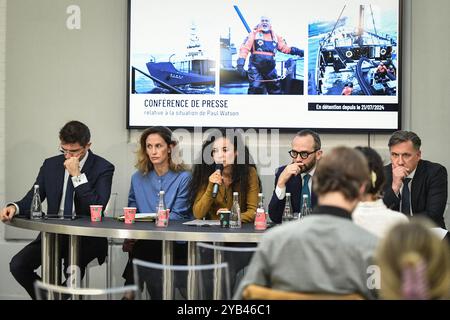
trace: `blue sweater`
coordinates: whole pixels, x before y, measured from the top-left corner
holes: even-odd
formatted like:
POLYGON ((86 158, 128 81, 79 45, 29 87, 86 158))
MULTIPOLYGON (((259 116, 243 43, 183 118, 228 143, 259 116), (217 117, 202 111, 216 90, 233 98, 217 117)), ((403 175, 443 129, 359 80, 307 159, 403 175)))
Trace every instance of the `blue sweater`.
POLYGON ((137 212, 144 213, 148 213, 157 212, 157 208, 159 201, 159 191, 165 191, 165 196, 164 198, 166 207, 170 209, 170 220, 192 219, 193 218, 189 200, 189 196, 188 185, 191 179, 191 174, 186 171, 178 172, 168 171, 164 176, 158 176, 153 169, 147 175, 143 175, 138 171, 133 174, 131 178, 131 184, 128 199, 128 206, 137 208, 137 212))

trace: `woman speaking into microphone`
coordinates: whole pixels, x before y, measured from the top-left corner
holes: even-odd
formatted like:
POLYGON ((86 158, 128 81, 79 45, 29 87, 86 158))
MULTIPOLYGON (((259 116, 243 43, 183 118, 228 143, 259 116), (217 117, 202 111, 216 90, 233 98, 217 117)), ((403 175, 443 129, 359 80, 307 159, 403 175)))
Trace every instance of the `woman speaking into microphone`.
POLYGON ((218 211, 223 210, 230 210, 233 203, 233 192, 239 192, 239 203, 241 211, 241 218, 243 223, 250 222, 254 220, 260 188, 260 182, 253 159, 238 132, 233 130, 217 129, 212 132, 204 142, 202 146, 202 150, 200 155, 201 159, 197 159, 196 164, 193 170, 193 177, 190 184, 191 201, 194 215, 197 219, 207 218, 208 220, 219 219, 218 211))
MULTIPOLYGON (((254 222, 260 188, 260 182, 254 162, 240 135, 234 130, 217 129, 210 134, 202 146, 201 159, 197 159, 190 185, 191 202, 194 216, 199 219, 217 220, 221 210, 231 210, 233 203, 233 192, 238 192, 241 222, 248 223, 254 222)), ((238 274, 242 274, 241 270, 249 264, 252 254, 234 256, 224 253, 224 261, 229 263, 230 284, 232 289, 238 281, 238 274)), ((200 251, 204 263, 213 263, 213 251, 200 251)), ((226 247, 255 247, 254 243, 225 243, 226 247)), ((212 288, 208 285, 205 290, 212 292, 212 288)))

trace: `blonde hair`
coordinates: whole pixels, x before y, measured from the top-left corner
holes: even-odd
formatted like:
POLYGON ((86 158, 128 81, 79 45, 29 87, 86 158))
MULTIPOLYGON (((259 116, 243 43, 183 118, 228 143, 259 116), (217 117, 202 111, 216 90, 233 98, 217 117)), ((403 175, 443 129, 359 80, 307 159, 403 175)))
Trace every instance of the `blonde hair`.
POLYGON ((431 230, 432 224, 423 218, 413 218, 409 224, 399 224, 393 227, 379 245, 376 255, 376 260, 380 268, 381 276, 380 296, 385 299, 450 299, 450 249, 446 241, 439 239, 431 230))
POLYGON ((177 139, 173 136, 172 132, 169 128, 162 126, 155 126, 147 129, 143 132, 139 140, 139 146, 136 152, 137 156, 137 161, 135 166, 144 176, 154 169, 153 165, 150 160, 146 150, 146 141, 148 136, 152 134, 157 134, 165 141, 168 146, 169 152, 169 168, 171 171, 178 172, 187 170, 187 167, 179 156, 178 143, 177 139))

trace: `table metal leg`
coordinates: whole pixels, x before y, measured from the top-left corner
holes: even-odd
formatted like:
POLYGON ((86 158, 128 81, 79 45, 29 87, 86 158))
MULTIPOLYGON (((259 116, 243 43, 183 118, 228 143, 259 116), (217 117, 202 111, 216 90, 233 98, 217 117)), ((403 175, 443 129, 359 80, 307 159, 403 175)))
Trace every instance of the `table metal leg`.
MULTIPOLYGON (((222 273, 222 269, 217 267, 214 271, 214 287, 213 298, 214 300, 218 300, 222 299, 221 292, 222 292, 222 288, 221 287, 223 274, 222 273)), ((223 253, 219 250, 214 250, 214 264, 219 264, 223 262, 223 253)), ((213 243, 213 245, 217 246, 221 246, 224 244, 222 243, 213 243)))
MULTIPOLYGON (((112 266, 113 258, 112 260, 113 250, 113 240, 112 238, 108 238, 108 256, 105 258, 108 259, 104 262, 106 262, 106 286, 107 288, 111 288, 112 286, 112 266)), ((112 300, 112 294, 108 294, 107 298, 108 300, 112 300)))
MULTIPOLYGON (((58 279, 57 272, 59 271, 58 266, 58 262, 59 254, 55 254, 56 252, 56 235, 52 233, 42 232, 41 237, 41 277, 43 282, 49 284, 58 284, 58 279)), ((48 299, 52 300, 60 298, 49 293, 48 299)))
MULTIPOLYGON (((53 279, 53 283, 56 285, 61 285, 61 273, 62 273, 60 252, 60 242, 61 236, 57 234, 54 234, 53 241, 52 240, 53 246, 53 271, 52 271, 54 275, 53 279)), ((57 300, 61 300, 61 295, 59 294, 55 294, 55 299, 57 300)))
POLYGON ((49 284, 54 284, 55 282, 54 277, 55 279, 54 264, 54 250, 55 252, 54 242, 55 234, 50 233, 46 232, 42 232, 41 237, 41 268, 42 282, 49 284))
MULTIPOLYGON (((69 235, 69 262, 68 271, 69 277, 67 281, 68 287, 80 288, 81 284, 81 270, 79 266, 79 243, 80 239, 79 236, 73 235, 69 235)), ((77 296, 73 295, 72 298, 74 300, 78 298, 77 296)))
MULTIPOLYGON (((198 288, 196 284, 196 276, 197 276, 195 272, 191 270, 188 271, 187 288, 187 299, 189 300, 193 300, 198 299, 198 288)), ((196 242, 190 241, 188 243, 187 251, 188 249, 187 258, 187 262, 188 266, 195 266, 197 263, 197 249, 196 242)))
MULTIPOLYGON (((173 300, 173 283, 172 270, 168 269, 164 269, 163 276, 163 300, 173 300)), ((162 264, 166 266, 173 264, 173 241, 163 240, 162 243, 162 264)))
POLYGON ((57 234, 54 234, 53 244, 54 248, 53 253, 54 259, 53 257, 54 279, 54 284, 59 285, 61 285, 61 271, 62 273, 61 265, 61 261, 60 252, 61 254, 60 247, 60 242, 61 236, 57 234))

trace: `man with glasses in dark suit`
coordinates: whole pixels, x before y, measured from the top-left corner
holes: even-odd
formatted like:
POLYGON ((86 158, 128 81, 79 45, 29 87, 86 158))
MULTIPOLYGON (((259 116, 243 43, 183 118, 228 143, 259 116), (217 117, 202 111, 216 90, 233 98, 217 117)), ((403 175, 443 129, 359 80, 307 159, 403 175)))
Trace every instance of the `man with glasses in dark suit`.
MULTIPOLYGON (((70 219, 76 216, 90 216, 90 205, 101 205, 105 208, 110 196, 114 167, 110 162, 91 152, 90 131, 86 125, 78 121, 69 121, 59 132, 60 145, 59 149, 60 155, 46 159, 41 167, 34 185, 39 185, 39 191, 42 201, 47 200, 47 214, 62 219, 66 217, 70 219)), ((39 236, 13 257, 10 263, 10 270, 15 279, 26 289, 31 298, 35 299, 34 282, 40 278, 35 271, 42 264, 41 257, 41 233, 39 236)), ((78 283, 84 275, 85 266, 96 257, 101 265, 104 261, 107 253, 107 239, 99 237, 81 237, 80 244, 80 268, 81 274, 75 274, 78 283)), ((28 218, 30 214, 30 208, 34 190, 32 188, 20 201, 9 203, 0 212, 0 220, 4 222, 12 220, 16 216, 23 218, 28 218)), ((64 260, 64 271, 68 272, 68 236, 60 235, 61 256, 64 260)))
POLYGON ((321 143, 319 135, 315 132, 309 129, 305 129, 298 132, 293 139, 291 143, 291 150, 288 152, 292 159, 292 163, 278 168, 275 175, 275 188, 269 206, 269 214, 272 221, 276 223, 281 223, 286 200, 286 193, 291 193, 291 203, 293 212, 300 212, 302 205, 303 195, 308 195, 308 207, 311 208, 316 205, 317 199, 315 195, 312 191, 312 177, 315 171, 317 163, 322 156, 321 143))

